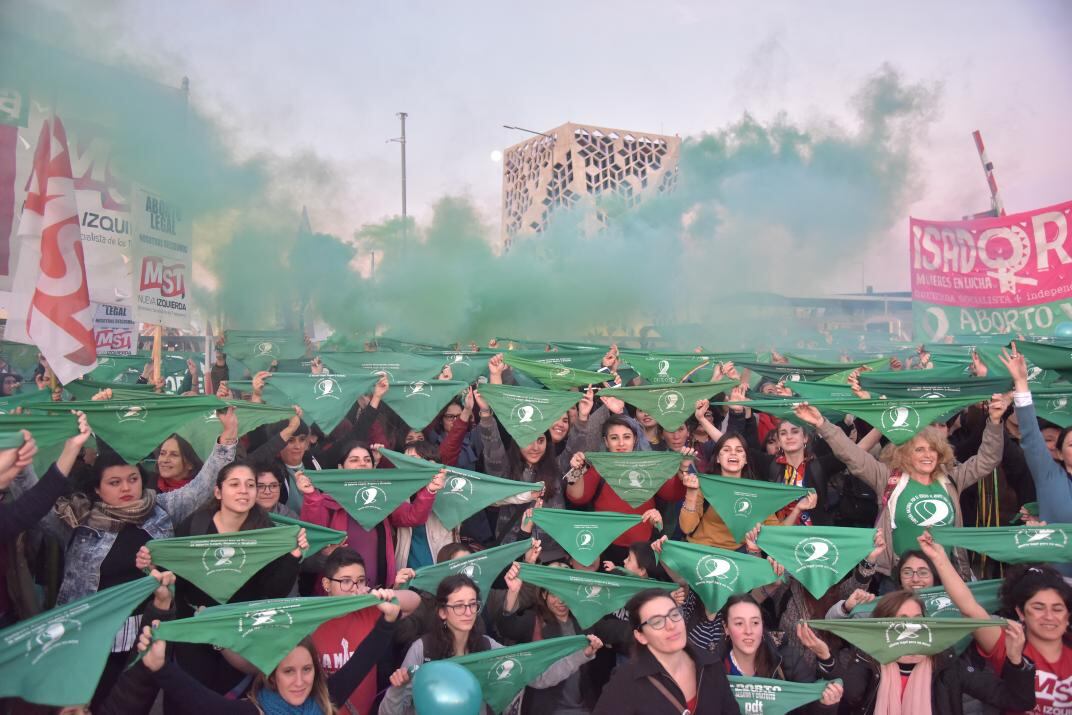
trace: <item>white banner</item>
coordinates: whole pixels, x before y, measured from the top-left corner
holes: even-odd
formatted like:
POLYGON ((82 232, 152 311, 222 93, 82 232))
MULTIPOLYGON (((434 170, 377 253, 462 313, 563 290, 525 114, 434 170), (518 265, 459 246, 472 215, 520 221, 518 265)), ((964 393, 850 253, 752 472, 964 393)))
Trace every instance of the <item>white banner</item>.
POLYGON ((191 228, 188 221, 177 207, 158 195, 136 186, 132 193, 132 219, 137 319, 141 321, 176 328, 189 328, 191 323, 191 303, 189 291, 192 285, 192 263, 191 228))
POLYGON ((95 314, 93 328, 98 356, 113 355, 136 355, 138 344, 138 336, 137 323, 134 319, 132 306, 101 304, 95 304, 95 314))

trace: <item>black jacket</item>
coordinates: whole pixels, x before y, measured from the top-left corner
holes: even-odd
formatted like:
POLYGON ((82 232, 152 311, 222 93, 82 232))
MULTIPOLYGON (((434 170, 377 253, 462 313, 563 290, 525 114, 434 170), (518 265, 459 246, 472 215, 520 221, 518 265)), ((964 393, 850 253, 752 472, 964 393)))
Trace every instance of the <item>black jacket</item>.
MULTIPOLYGON (((635 657, 618 668, 604 690, 592 715, 681 715, 681 710, 675 707, 649 680, 649 676, 656 678, 682 704, 685 699, 678 686, 647 648, 640 647, 635 657)), ((718 713, 722 715, 740 714, 740 710, 731 690, 721 662, 714 653, 695 650, 687 646, 687 651, 696 664, 698 693, 697 713, 718 713)))
MULTIPOLYGON (((808 666, 806 660, 801 657, 800 648, 788 644, 779 651, 771 637, 765 633, 761 648, 765 650, 768 662, 772 664, 771 673, 757 676, 800 683, 815 683, 819 678, 820 673, 816 668, 808 666)), ((838 705, 824 705, 818 700, 806 706, 793 710, 794 713, 807 713, 811 715, 834 715, 838 710, 838 705)), ((721 664, 728 659, 731 646, 729 637, 723 639, 715 649, 715 654, 721 664)))
MULTIPOLYGON (((932 711, 935 715, 963 715, 963 695, 970 695, 983 703, 1004 711, 1031 711, 1035 705, 1035 666, 1025 657, 1020 668, 1007 663, 1000 678, 990 670, 975 667, 957 657, 952 648, 933 656, 932 711)), ((829 670, 820 665, 819 669, 824 678, 841 677, 844 684, 843 713, 869 713, 873 711, 880 680, 880 665, 866 654, 856 649, 845 665, 839 663, 829 670)))

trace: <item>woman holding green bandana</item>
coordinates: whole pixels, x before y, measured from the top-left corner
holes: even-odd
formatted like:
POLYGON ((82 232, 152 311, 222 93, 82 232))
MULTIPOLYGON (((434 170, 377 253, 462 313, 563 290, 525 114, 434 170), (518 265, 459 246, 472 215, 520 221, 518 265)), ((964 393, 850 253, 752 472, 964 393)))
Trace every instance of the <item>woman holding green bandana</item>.
MULTIPOLYGON (((813 426, 852 475, 867 484, 876 494, 880 510, 879 527, 883 532, 886 548, 876 565, 879 572, 889 577, 893 563, 900 554, 915 547, 915 539, 929 526, 963 525, 960 503, 960 492, 989 474, 999 465, 1003 451, 1002 416, 1011 402, 1011 395, 994 394, 988 404, 989 416, 978 453, 964 463, 956 463, 948 439, 933 427, 927 427, 906 442, 891 449, 888 464, 879 461, 848 438, 841 429, 824 418, 819 410, 803 401, 793 409, 798 419, 813 426)), ((954 560, 961 574, 968 575, 968 560, 963 549, 955 549, 954 560)))
MULTIPOLYGON (((999 677, 989 670, 977 668, 957 656, 952 647, 935 655, 904 655, 884 665, 862 650, 855 647, 849 660, 839 659, 833 668, 820 662, 820 674, 825 678, 840 678, 844 681, 843 711, 854 713, 873 713, 877 715, 914 715, 919 712, 937 715, 964 715, 963 698, 968 694, 984 704, 1008 713, 1046 712, 1034 709, 1035 699, 1034 686, 1035 666, 1023 653, 1024 629, 1020 624, 1011 620, 992 629, 1001 633, 1009 648, 1003 656, 1006 664, 999 677)), ((923 602, 910 591, 899 590, 886 594, 877 604, 872 614, 873 618, 902 618, 908 621, 923 616, 923 602)), ((882 648, 886 647, 884 633, 876 633, 882 648)))

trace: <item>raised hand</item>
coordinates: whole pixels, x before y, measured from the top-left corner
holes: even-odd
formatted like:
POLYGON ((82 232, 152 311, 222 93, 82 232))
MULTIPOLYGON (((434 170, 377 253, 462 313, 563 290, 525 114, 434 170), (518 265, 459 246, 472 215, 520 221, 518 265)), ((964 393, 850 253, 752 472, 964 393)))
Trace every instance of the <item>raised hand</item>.
POLYGON ((825 420, 819 410, 811 405, 807 402, 801 402, 794 406, 793 411, 796 417, 801 420, 816 427, 822 425, 825 420))
MULTIPOLYGON (((141 661, 144 666, 152 672, 157 672, 163 667, 165 660, 166 646, 166 642, 161 640, 152 641, 152 629, 148 626, 144 626, 138 640, 137 647, 138 651, 144 654, 141 661)), ((155 620, 152 627, 159 626, 159 621, 155 620)))
POLYGON ((584 655, 589 658, 594 657, 597 652, 603 647, 603 642, 599 637, 589 634, 587 637, 589 641, 589 645, 584 649, 584 655))
POLYGON ((315 490, 314 486, 311 481, 302 470, 298 470, 295 474, 295 483, 299 491, 304 494, 312 494, 315 490))
POLYGON ((304 552, 309 549, 309 543, 307 537, 306 528, 301 528, 298 533, 296 541, 297 547, 289 553, 296 558, 301 558, 304 552))
POLYGON ((820 701, 823 705, 834 705, 839 703, 844 693, 844 686, 836 682, 829 682, 823 691, 820 701))
POLYGON ((600 395, 599 399, 608 410, 612 413, 618 415, 622 414, 625 409, 625 403, 620 399, 613 396, 600 395))
POLYGON ((519 592, 524 582, 519 578, 520 564, 513 562, 505 574, 504 579, 508 591, 515 594, 519 592))
POLYGON ((829 660, 831 655, 829 647, 814 631, 810 626, 802 621, 796 625, 796 633, 798 638, 803 646, 816 655, 818 659, 824 661, 829 660))
POLYGON ((396 572, 394 583, 394 588, 399 589, 412 579, 415 575, 415 570, 408 567, 404 567, 396 572))
POLYGON ((1012 402, 1012 392, 1008 393, 997 393, 993 394, 987 406, 990 419, 993 424, 1000 424, 1003 416, 1012 402))

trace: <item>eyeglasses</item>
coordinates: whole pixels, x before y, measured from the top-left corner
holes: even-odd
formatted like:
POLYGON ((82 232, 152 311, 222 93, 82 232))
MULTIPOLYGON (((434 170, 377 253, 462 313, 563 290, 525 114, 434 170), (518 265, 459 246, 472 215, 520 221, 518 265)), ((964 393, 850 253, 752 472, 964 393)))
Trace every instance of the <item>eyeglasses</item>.
POLYGON ((677 606, 664 615, 656 615, 640 623, 641 629, 646 625, 655 630, 660 630, 664 629, 669 621, 677 622, 681 622, 684 617, 683 613, 677 606))
POLYGON ((278 483, 266 483, 262 484, 257 484, 257 491, 262 492, 271 493, 279 490, 280 486, 278 483))
POLYGON ((450 413, 446 413, 442 416, 444 420, 454 420, 460 417, 461 413, 456 413, 452 414, 450 413))
POLYGON ((364 588, 367 582, 365 579, 355 580, 348 577, 344 577, 340 579, 325 577, 330 581, 339 584, 340 588, 346 591, 350 591, 356 588, 364 588))
POLYGON ((925 567, 917 569, 905 568, 900 570, 901 579, 906 579, 915 577, 924 578, 932 577, 932 573, 930 569, 925 567))
POLYGON ((477 600, 472 602, 452 604, 445 604, 444 608, 448 609, 456 615, 460 616, 469 613, 477 614, 481 609, 482 605, 481 601, 477 600))

